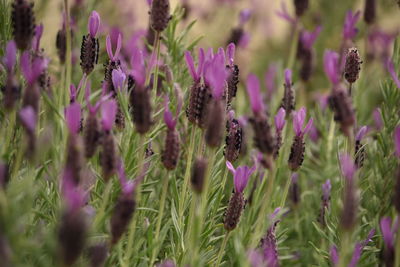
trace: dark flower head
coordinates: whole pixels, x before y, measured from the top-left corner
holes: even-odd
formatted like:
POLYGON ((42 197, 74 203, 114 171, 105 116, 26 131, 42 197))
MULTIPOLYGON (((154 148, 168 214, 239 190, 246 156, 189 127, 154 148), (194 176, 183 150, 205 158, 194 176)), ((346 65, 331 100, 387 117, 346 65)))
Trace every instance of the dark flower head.
POLYGON ((359 77, 359 73, 361 69, 360 66, 362 63, 359 53, 357 48, 354 47, 349 49, 346 56, 345 65, 344 76, 346 80, 350 83, 354 83, 359 77))
POLYGON ((34 4, 26 0, 14 0, 12 4, 12 10, 11 17, 13 32, 14 39, 17 45, 18 49, 23 50, 27 50, 31 47, 32 39, 34 35, 35 27, 35 19, 33 11, 33 6, 34 4))
POLYGON ((376 0, 365 0, 364 16, 364 20, 366 23, 370 25, 374 23, 376 18, 376 0))
POLYGON ((166 29, 171 18, 170 11, 170 7, 169 0, 153 0, 151 4, 150 16, 150 20, 152 28, 157 32, 161 32, 165 30, 166 29))

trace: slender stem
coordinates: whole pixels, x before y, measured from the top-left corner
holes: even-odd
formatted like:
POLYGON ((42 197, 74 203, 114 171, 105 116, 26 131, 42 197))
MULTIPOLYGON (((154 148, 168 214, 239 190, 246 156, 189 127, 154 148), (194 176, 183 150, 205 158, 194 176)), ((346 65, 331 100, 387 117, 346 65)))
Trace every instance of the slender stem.
POLYGON ((107 180, 106 186, 103 193, 103 197, 99 212, 98 212, 94 222, 95 229, 98 229, 100 226, 100 224, 104 217, 106 208, 110 197, 112 187, 112 183, 111 178, 108 182, 107 180))
POLYGON ((291 177, 292 176, 288 177, 286 182, 282 196, 282 197, 279 207, 284 207, 287 197, 289 189, 291 182, 291 177))
MULTIPOLYGON (((126 250, 127 250, 125 257, 125 262, 124 266, 129 266, 129 261, 133 253, 133 245, 136 227, 136 222, 137 220, 133 218, 130 227, 127 244, 126 250)), ((145 156, 145 150, 146 148, 144 143, 146 138, 145 135, 140 135, 139 143, 138 148, 142 147, 142 153, 140 153, 138 161, 137 174, 139 176, 142 169, 142 164, 144 160, 145 156)), ((139 184, 136 190, 136 203, 140 204, 141 196, 141 185, 139 184)), ((139 211, 137 211, 136 216, 138 216, 139 211)))
POLYGON ((251 247, 254 247, 262 234, 263 229, 264 225, 265 219, 266 214, 271 203, 272 196, 271 194, 274 186, 274 182, 276 173, 275 170, 277 169, 273 166, 272 165, 266 191, 263 198, 260 212, 255 224, 255 232, 253 235, 252 241, 251 243, 251 247))
POLYGON ((195 129, 193 126, 191 129, 190 141, 189 148, 187 156, 185 173, 184 178, 183 185, 181 193, 181 195, 179 203, 179 217, 180 225, 182 226, 183 217, 184 209, 184 204, 186 199, 188 183, 189 183, 190 173, 194 149, 195 129))
POLYGON ((349 255, 348 251, 350 247, 350 232, 346 231, 344 231, 342 235, 341 242, 341 247, 339 255, 340 256, 339 261, 338 267, 345 267, 348 265, 349 259, 349 255))
POLYGON ((287 62, 287 67, 288 69, 292 69, 293 68, 296 56, 298 43, 299 31, 299 27, 297 23, 294 26, 293 38, 292 41, 287 62))
MULTIPOLYGON (((61 72, 61 78, 60 87, 61 89, 64 85, 65 87, 66 82, 65 81, 66 77, 64 76, 66 76, 65 71, 66 73, 66 69, 65 65, 62 65, 61 72)), ((63 94, 61 91, 58 95, 58 108, 61 108, 63 105, 63 94)))
POLYGON ((394 266, 400 266, 400 234, 398 233, 397 232, 396 239, 395 256, 395 262, 394 266))
POLYGON ((302 232, 301 230, 301 226, 300 228, 301 224, 300 211, 297 207, 297 209, 295 209, 295 218, 296 222, 295 227, 299 237, 299 242, 301 245, 303 238, 302 232))
POLYGON ((334 116, 332 115, 331 121, 330 123, 328 136, 327 143, 327 156, 329 160, 330 158, 333 146, 334 135, 335 131, 335 125, 334 116))
POLYGON ((226 232, 225 236, 224 237, 223 242, 219 251, 216 263, 214 266, 219 267, 220 265, 221 259, 222 261, 222 256, 226 246, 227 242, 229 238, 230 232, 226 232))
POLYGON ((197 234, 197 226, 198 222, 197 218, 198 214, 196 214, 196 210, 198 210, 198 204, 200 197, 198 194, 194 194, 192 199, 191 204, 189 215, 189 220, 191 227, 187 234, 187 238, 189 245, 189 253, 186 253, 186 258, 184 262, 188 264, 194 259, 195 259, 196 254, 195 253, 196 244, 197 238, 196 240, 197 234))
POLYGON ((151 259, 150 264, 149 266, 153 266, 154 261, 159 247, 161 245, 159 241, 159 237, 161 225, 162 220, 164 211, 167 194, 168 190, 169 174, 164 178, 163 185, 163 187, 161 196, 160 205, 160 209, 158 215, 156 229, 154 241, 155 239, 155 246, 153 246, 153 250, 151 259))
POLYGON ((64 96, 64 104, 68 104, 68 94, 69 88, 71 81, 72 62, 71 61, 71 45, 72 47, 71 40, 70 19, 68 0, 64 0, 64 4, 66 23, 65 21, 66 33, 66 57, 65 62, 66 70, 65 89, 63 92, 64 96))
POLYGON ((23 155, 23 151, 24 151, 23 147, 19 146, 18 145, 16 157, 14 163, 12 171, 11 178, 17 178, 15 177, 19 169, 22 162, 23 155))

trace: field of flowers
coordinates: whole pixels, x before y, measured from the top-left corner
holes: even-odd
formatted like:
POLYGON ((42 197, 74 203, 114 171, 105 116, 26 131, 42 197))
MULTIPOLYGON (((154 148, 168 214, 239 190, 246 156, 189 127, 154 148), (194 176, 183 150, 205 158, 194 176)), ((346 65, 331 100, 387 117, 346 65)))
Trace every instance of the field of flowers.
POLYGON ((400 267, 400 19, 400 2, 393 0, 343 0, 327 1, 291 0, 102 0, 0 0, 0 267, 21 266, 163 266, 236 266, 267 267, 290 266, 335 266, 340 267, 373 266, 400 267))

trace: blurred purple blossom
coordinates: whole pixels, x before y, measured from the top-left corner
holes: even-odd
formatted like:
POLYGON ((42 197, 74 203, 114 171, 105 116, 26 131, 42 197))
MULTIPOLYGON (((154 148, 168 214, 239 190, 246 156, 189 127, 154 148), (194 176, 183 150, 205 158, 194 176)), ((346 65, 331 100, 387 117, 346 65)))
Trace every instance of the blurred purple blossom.
POLYGON ((178 120, 174 119, 172 113, 169 109, 169 98, 166 94, 164 102, 164 121, 168 128, 172 130, 175 129, 175 128, 177 121, 178 120))
POLYGON ((361 257, 362 252, 365 246, 371 241, 372 241, 372 237, 373 237, 375 233, 375 229, 372 229, 369 233, 366 240, 365 240, 361 242, 357 242, 355 246, 353 254, 350 262, 348 265, 348 267, 356 267, 361 257))
POLYGON ((258 79, 256 75, 252 74, 250 74, 247 79, 246 85, 247 87, 247 91, 250 99, 251 107, 254 113, 262 113, 265 109, 262 96, 260 90, 260 84, 258 79))
POLYGON ((242 193, 244 190, 252 173, 254 172, 255 168, 255 166, 251 167, 251 168, 247 166, 239 166, 236 170, 233 166, 229 161, 226 161, 226 165, 227 167, 231 172, 234 176, 234 182, 235 192, 237 192, 242 193))
POLYGON ((354 175, 356 171, 356 167, 354 163, 354 161, 348 154, 344 153, 339 156, 339 158, 341 167, 341 171, 344 177, 348 180, 352 180, 354 175))
POLYGON ((368 131, 368 127, 366 126, 364 126, 360 128, 355 137, 356 142, 357 141, 361 141, 364 138, 368 131))
POLYGON ((375 108, 372 115, 373 117, 375 129, 379 131, 383 129, 384 126, 381 114, 381 112, 380 108, 375 108))
POLYGON ((330 250, 330 255, 332 263, 333 266, 337 266, 339 262, 339 257, 337 247, 334 245, 333 245, 330 250))
POLYGON ((73 103, 65 109, 65 118, 67 125, 69 129, 72 134, 76 134, 79 132, 81 119, 81 105, 77 102, 75 102, 73 103))
POLYGON ((281 10, 275 12, 277 16, 278 16, 287 21, 291 24, 295 24, 297 23, 297 19, 293 16, 291 16, 288 12, 286 4, 282 0, 281 5, 281 10))
POLYGON ((132 70, 132 74, 135 80, 140 86, 144 86, 146 78, 146 72, 144 58, 143 53, 142 51, 138 49, 133 49, 131 57, 130 62, 132 70))
POLYGON ((47 68, 48 60, 44 58, 36 57, 33 60, 33 62, 31 62, 31 58, 28 51, 26 51, 22 54, 21 59, 21 68, 25 78, 29 84, 31 84, 35 83, 45 68, 47 68))
POLYGON ((122 44, 122 37, 120 33, 118 36, 117 43, 115 51, 115 53, 113 53, 111 39, 110 35, 107 35, 106 42, 106 47, 107 53, 109 57, 112 61, 114 61, 118 59, 122 44))
POLYGON ((317 143, 319 139, 320 135, 320 133, 318 129, 315 125, 314 122, 311 126, 310 130, 309 131, 309 136, 312 142, 317 143))
POLYGON ((10 73, 12 72, 16 62, 16 57, 17 49, 16 44, 14 40, 12 40, 8 42, 6 48, 5 55, 3 58, 3 64, 4 64, 6 68, 8 73, 10 73))
POLYGON ((285 120, 286 113, 285 109, 281 107, 278 111, 274 119, 275 123, 275 125, 276 131, 281 132, 284 126, 286 121, 285 120))
POLYGON ((117 111, 117 105, 115 101, 116 100, 108 100, 103 103, 101 108, 102 118, 102 124, 103 128, 105 131, 109 131, 112 129, 117 111))
POLYGON ((32 43, 32 49, 37 52, 39 52, 40 48, 40 43, 42 36, 44 27, 42 23, 38 25, 37 25, 35 29, 35 34, 32 43))
POLYGON ((313 118, 309 118, 311 119, 309 120, 304 128, 303 127, 305 121, 306 115, 306 108, 302 107, 299 111, 294 111, 293 114, 293 127, 294 131, 297 136, 304 136, 309 131, 311 126, 313 123, 313 118))
POLYGON ((336 86, 340 81, 339 64, 339 54, 335 52, 330 50, 326 50, 324 54, 324 70, 331 83, 336 86))
POLYGON ((34 133, 36 126, 37 120, 37 116, 34 110, 31 106, 28 106, 20 110, 19 114, 19 118, 24 126, 30 133, 34 133))
POLYGON ((278 70, 278 68, 277 64, 271 63, 273 64, 270 64, 267 71, 265 75, 265 84, 266 86, 268 99, 270 99, 277 88, 276 85, 276 78, 278 70))
POLYGON ((126 79, 126 75, 119 67, 118 69, 114 69, 112 72, 112 80, 114 87, 118 90, 122 90, 124 86, 124 83, 126 79))
POLYGON ((320 33, 322 29, 322 26, 317 26, 314 31, 302 31, 300 37, 300 39, 304 48, 309 49, 307 50, 311 49, 316 40, 320 33))
POLYGON ((358 32, 358 30, 355 26, 360 17, 361 13, 360 11, 353 13, 350 9, 346 14, 345 20, 343 28, 343 37, 344 39, 349 40, 353 39, 358 32))
POLYGON ((395 67, 393 61, 389 58, 388 58, 385 65, 387 70, 391 76, 393 81, 397 87, 399 90, 400 88, 400 80, 395 69, 395 67))
POLYGON ((330 199, 331 189, 332 188, 331 183, 329 179, 327 179, 325 183, 322 186, 322 191, 323 193, 322 198, 324 202, 325 203, 329 204, 330 199))
POLYGON ((239 17, 239 25, 243 27, 243 26, 250 18, 252 14, 253 13, 251 9, 244 9, 240 12, 239 17))
MULTIPOLYGON (((392 228, 392 221, 390 217, 385 217, 380 220, 380 226, 383 237, 384 242, 386 247, 391 250, 394 249, 395 241, 395 233, 392 228)), ((398 229, 393 229, 396 230, 398 229)))

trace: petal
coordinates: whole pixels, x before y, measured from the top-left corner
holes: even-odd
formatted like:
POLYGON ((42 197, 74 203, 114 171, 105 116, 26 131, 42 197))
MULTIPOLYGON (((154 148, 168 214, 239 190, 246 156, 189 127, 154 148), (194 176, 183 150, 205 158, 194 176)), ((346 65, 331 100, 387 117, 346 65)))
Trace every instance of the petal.
POLYGON ((324 70, 328 78, 330 79, 331 83, 335 84, 339 83, 339 54, 333 51, 327 50, 324 54, 324 70))
MULTIPOLYGON (((17 51, 16 44, 14 40, 12 40, 7 43, 5 55, 3 59, 3 62, 9 72, 11 72, 15 65, 16 61, 16 55, 17 51)), ((21 63, 22 65, 22 62, 21 63)))
POLYGON ((345 178, 349 180, 351 180, 353 177, 356 170, 353 159, 347 154, 344 153, 339 156, 339 157, 341 168, 342 173, 345 178))
POLYGON ((264 108, 264 103, 263 105, 262 97, 260 91, 260 86, 258 78, 253 74, 250 74, 247 79, 247 84, 246 82, 247 87, 247 91, 250 99, 251 107, 254 113, 256 113, 263 112, 264 108))
POLYGON ((70 131, 70 132, 75 134, 79 132, 81 119, 81 107, 79 103, 77 102, 75 102, 66 108, 65 113, 65 117, 67 125, 70 131))
POLYGON ((292 84, 292 71, 289 69, 285 69, 284 73, 285 81, 286 86, 290 87, 292 84))
POLYGON ((133 74, 135 80, 139 85, 144 86, 145 82, 146 76, 144 61, 143 53, 140 49, 135 49, 132 53, 131 59, 130 61, 132 69, 132 76, 133 74))
POLYGON ((113 60, 114 60, 114 57, 112 49, 111 39, 110 35, 107 35, 106 40, 106 47, 107 53, 110 59, 113 60))
POLYGON ((250 18, 252 14, 252 13, 251 9, 243 9, 240 13, 239 18, 240 16, 239 22, 240 20, 240 25, 244 25, 250 18))
POLYGON ((167 95, 165 96, 164 107, 164 121, 169 129, 171 129, 171 130, 175 128, 176 122, 173 118, 173 116, 170 110, 169 109, 169 99, 167 95))
POLYGON ((226 52, 230 65, 233 65, 234 64, 235 50, 235 45, 234 43, 230 43, 227 47, 226 52))
POLYGON ((390 249, 392 249, 394 246, 394 236, 391 230, 391 218, 387 217, 383 217, 380 222, 380 226, 384 241, 385 245, 390 249))
POLYGON ((374 109, 373 113, 373 117, 375 125, 375 127, 378 131, 382 129, 384 127, 381 114, 380 108, 375 108, 377 109, 374 109))
POLYGON ((303 132, 302 134, 304 135, 308 133, 313 125, 313 118, 310 118, 310 119, 304 128, 303 132))
POLYGON ((190 52, 189 51, 185 51, 185 58, 189 71, 190 75, 192 76, 193 80, 197 81, 198 79, 197 73, 195 69, 193 57, 192 57, 190 52))
POLYGON ((122 45, 122 36, 120 33, 118 36, 117 43, 117 47, 115 51, 114 58, 115 59, 116 59, 120 56, 119 55, 122 45))
POLYGON ((112 128, 114 123, 117 110, 117 105, 115 101, 116 100, 109 100, 107 101, 103 102, 101 111, 102 113, 102 121, 103 129, 106 131, 110 131, 112 128))
POLYGON ((24 108, 19 112, 19 117, 22 123, 27 130, 33 133, 35 130, 37 121, 37 117, 35 112, 31 106, 28 106, 24 108))
POLYGON ((281 107, 278 111, 278 112, 274 119, 275 121, 275 126, 277 131, 282 131, 282 130, 284 126, 286 121, 285 120, 286 113, 285 109, 281 107))
POLYGON ((265 75, 265 83, 267 91, 268 96, 271 97, 272 95, 276 90, 276 85, 275 81, 278 69, 277 65, 275 64, 270 64, 267 71, 265 75))
POLYGON ((22 72, 25 78, 28 82, 30 81, 32 76, 30 60, 30 56, 28 51, 25 51, 22 55, 20 59, 20 64, 22 72))
POLYGON ((398 89, 400 89, 400 80, 395 69, 393 62, 391 59, 388 59, 386 63, 386 67, 391 76, 393 81, 398 89))
POLYGON ((232 164, 230 163, 232 162, 226 161, 226 165, 229 170, 230 170, 233 175, 235 175, 236 171, 232 164))
POLYGON ((124 85, 125 79, 126 81, 126 76, 124 72, 120 69, 114 69, 112 72, 112 80, 114 87, 118 89, 118 90, 122 90, 124 85))
POLYGON ((89 16, 88 29, 90 34, 92 38, 95 38, 97 34, 99 28, 100 22, 100 18, 99 14, 95 11, 92 11, 90 17, 89 16))
POLYGON ((35 31, 35 35, 33 41, 33 50, 38 51, 39 51, 41 38, 43 33, 43 24, 40 24, 36 26, 35 31))
POLYGON ((356 135, 355 140, 357 141, 361 141, 364 137, 366 134, 368 130, 368 127, 366 126, 364 126, 360 128, 356 135))
POLYGON ((203 48, 200 48, 199 50, 198 61, 197 74, 197 78, 198 78, 203 75, 203 71, 205 60, 205 53, 203 48))
POLYGON ((339 257, 337 247, 334 245, 333 245, 330 250, 330 255, 333 266, 337 266, 339 262, 339 257))

